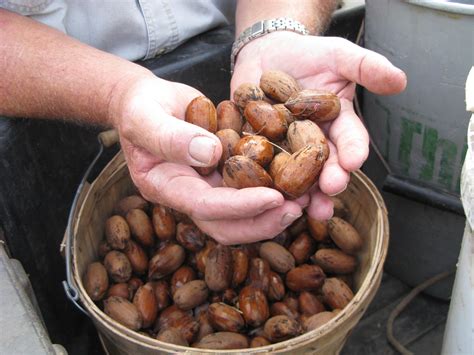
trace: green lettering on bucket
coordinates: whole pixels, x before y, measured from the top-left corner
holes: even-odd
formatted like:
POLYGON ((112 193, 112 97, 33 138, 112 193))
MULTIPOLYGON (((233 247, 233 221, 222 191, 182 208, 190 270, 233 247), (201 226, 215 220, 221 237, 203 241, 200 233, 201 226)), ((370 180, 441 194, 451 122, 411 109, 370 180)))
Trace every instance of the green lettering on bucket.
POLYGON ((384 105, 382 103, 379 99, 375 98, 375 103, 381 110, 385 112, 386 116, 385 118, 386 128, 386 134, 384 151, 380 153, 382 153, 383 157, 387 160, 389 159, 390 147, 391 128, 390 124, 391 120, 391 114, 389 109, 384 105))
POLYGON ((454 166, 456 161, 457 151, 457 146, 451 141, 444 139, 440 139, 439 143, 442 150, 439 173, 438 178, 438 182, 448 189, 450 189, 452 184, 454 171, 454 166))
POLYGON ((422 125, 420 123, 412 121, 406 118, 402 117, 401 120, 401 133, 399 151, 398 158, 401 164, 401 169, 403 173, 408 174, 410 167, 410 156, 412 148, 413 138, 414 134, 421 134, 422 125))
POLYGON ((438 131, 432 128, 426 127, 424 130, 423 140, 422 147, 422 155, 425 159, 425 163, 421 169, 419 177, 422 180, 426 181, 430 181, 433 179, 435 160, 438 138, 438 131))

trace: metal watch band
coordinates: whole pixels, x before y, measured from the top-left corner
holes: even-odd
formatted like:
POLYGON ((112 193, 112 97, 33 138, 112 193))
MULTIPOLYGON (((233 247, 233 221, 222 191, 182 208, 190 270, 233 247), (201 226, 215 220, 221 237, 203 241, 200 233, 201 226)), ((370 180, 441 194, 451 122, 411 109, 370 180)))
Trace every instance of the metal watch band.
POLYGON ((283 18, 278 18, 261 21, 256 23, 244 30, 233 44, 231 54, 231 74, 233 71, 236 57, 240 51, 246 44, 259 37, 272 32, 282 30, 295 32, 304 35, 308 35, 309 32, 304 25, 297 21, 290 18, 282 17, 283 18))

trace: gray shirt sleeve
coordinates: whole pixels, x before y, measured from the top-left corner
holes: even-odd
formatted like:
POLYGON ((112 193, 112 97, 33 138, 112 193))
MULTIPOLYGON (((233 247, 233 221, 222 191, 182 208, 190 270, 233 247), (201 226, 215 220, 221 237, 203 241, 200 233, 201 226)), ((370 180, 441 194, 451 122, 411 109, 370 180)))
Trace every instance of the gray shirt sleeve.
POLYGON ((233 22, 235 7, 235 0, 104 0, 100 1, 92 0, 0 0, 0 7, 4 8, 29 17, 59 30, 87 44, 129 60, 148 59, 172 50, 190 38, 213 28, 228 24, 233 22))
POLYGON ((13 12, 29 17, 65 33, 66 31, 63 21, 66 13, 66 0, 0 0, 0 7, 13 12))

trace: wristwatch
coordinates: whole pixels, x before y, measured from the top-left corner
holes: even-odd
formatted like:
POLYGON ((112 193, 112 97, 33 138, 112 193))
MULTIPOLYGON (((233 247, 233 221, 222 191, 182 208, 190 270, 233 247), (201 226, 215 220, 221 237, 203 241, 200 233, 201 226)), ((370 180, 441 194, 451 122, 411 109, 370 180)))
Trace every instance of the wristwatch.
POLYGON ((309 32, 303 24, 290 18, 283 17, 273 19, 260 21, 254 24, 243 31, 233 44, 231 54, 231 72, 233 72, 236 56, 244 46, 252 40, 272 32, 282 30, 295 32, 304 35, 309 35, 309 32))

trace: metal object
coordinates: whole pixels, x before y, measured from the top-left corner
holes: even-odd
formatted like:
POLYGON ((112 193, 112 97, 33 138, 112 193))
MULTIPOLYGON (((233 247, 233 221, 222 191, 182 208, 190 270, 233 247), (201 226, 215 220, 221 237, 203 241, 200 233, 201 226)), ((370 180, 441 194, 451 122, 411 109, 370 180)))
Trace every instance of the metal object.
POLYGON ((91 173, 97 162, 103 154, 105 148, 107 148, 118 142, 119 137, 117 131, 113 130, 103 132, 98 135, 99 147, 99 151, 88 167, 81 180, 73 201, 68 218, 66 233, 66 246, 65 250, 66 274, 66 281, 62 282, 65 293, 71 302, 85 315, 89 316, 89 313, 80 305, 79 301, 80 297, 73 280, 72 271, 72 260, 73 234, 73 224, 75 216, 77 212, 78 204, 81 195, 91 173))
POLYGON ((242 48, 251 41, 262 36, 272 32, 282 30, 295 32, 304 35, 309 35, 309 32, 303 24, 290 18, 283 17, 281 18, 276 18, 257 22, 243 31, 233 44, 231 54, 231 71, 233 71, 236 57, 242 48))

